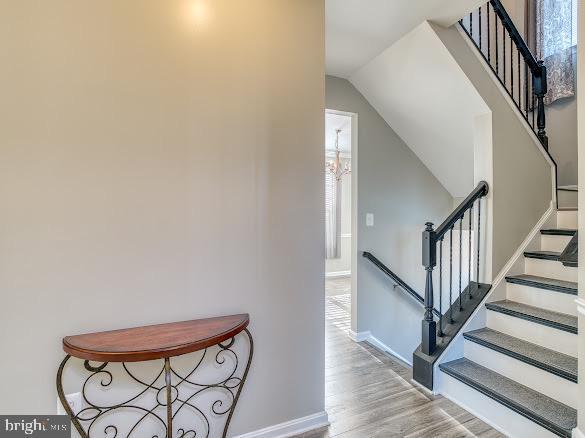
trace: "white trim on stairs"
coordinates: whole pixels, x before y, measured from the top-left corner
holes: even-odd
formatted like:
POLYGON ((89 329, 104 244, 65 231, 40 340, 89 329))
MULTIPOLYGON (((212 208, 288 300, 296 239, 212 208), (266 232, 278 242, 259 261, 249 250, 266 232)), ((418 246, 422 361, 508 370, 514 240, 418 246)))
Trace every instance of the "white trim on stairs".
POLYGON ((572 438, 585 438, 585 434, 578 428, 574 428, 572 432, 572 438))
MULTIPOLYGON (((441 372, 437 365, 444 361, 447 353, 450 349, 455 348, 455 343, 463 343, 463 334, 468 326, 473 323, 484 303, 481 303, 464 325, 441 357, 436 363, 435 374, 437 381, 434 389, 440 394, 462 407, 475 416, 507 436, 521 436, 516 429, 519 421, 527 421, 525 427, 535 427, 531 432, 524 431, 531 436, 541 436, 541 432, 549 436, 548 430, 541 430, 536 424, 522 418, 518 418, 516 413, 469 387, 462 388, 463 384, 441 372)), ((522 260, 525 251, 532 243, 538 239, 541 228, 546 226, 556 212, 555 204, 553 200, 548 209, 543 215, 523 241, 512 256, 494 279, 492 288, 483 301, 488 301, 501 287, 506 288, 505 277, 510 273, 517 269, 519 264, 523 265, 522 260)), ((585 315, 585 301, 582 301, 582 308, 585 315)), ((573 435, 578 438, 585 438, 585 436, 573 435)))
MULTIPOLYGON (((581 299, 582 298, 578 298, 574 300, 577 305, 577 310, 581 315, 585 315, 585 300, 581 299)), ((585 436, 583 437, 584 438, 585 438, 585 436)))
POLYGON ((493 282, 493 288, 496 288, 505 278, 514 265, 519 259, 524 257, 524 253, 533 239, 539 235, 541 230, 549 218, 556 211, 553 200, 548 209, 534 227, 516 251, 497 275, 493 282))
POLYGON ((297 435, 325 427, 329 425, 328 414, 324 411, 310 415, 264 428, 259 430, 240 435, 234 438, 285 438, 297 435))
MULTIPOLYGON (((436 361, 434 367, 434 375, 436 376, 440 373, 439 364, 443 362, 456 343, 463 343, 463 333, 467 331, 467 327, 472 323, 484 305, 503 282, 505 282, 505 277, 519 260, 524 257, 524 252, 528 246, 540 233, 541 228, 543 227, 555 211, 554 202, 552 200, 550 206, 526 237, 512 256, 496 276, 493 281, 491 289, 467 320, 456 336, 436 361)), ((442 390, 435 385, 434 390, 440 393, 442 390)))

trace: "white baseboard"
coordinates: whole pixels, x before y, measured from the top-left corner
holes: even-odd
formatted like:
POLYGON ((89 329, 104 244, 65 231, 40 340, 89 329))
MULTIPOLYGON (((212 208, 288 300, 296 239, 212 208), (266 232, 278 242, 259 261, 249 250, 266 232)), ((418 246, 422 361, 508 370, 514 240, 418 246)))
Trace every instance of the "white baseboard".
POLYGON ((550 206, 523 241, 519 247, 494 279, 493 281, 492 288, 495 289, 500 283, 504 282, 506 276, 518 260, 524 257, 524 253, 531 242, 536 236, 540 235, 540 231, 546 223, 547 221, 556 210, 552 200, 550 206))
POLYGON ((328 426, 329 424, 327 412, 323 411, 308 416, 271 426, 255 431, 240 435, 234 438, 285 438, 301 434, 313 430, 328 426))
POLYGON ((370 335, 364 340, 369 343, 373 346, 382 351, 396 357, 410 366, 412 366, 412 359, 407 359, 389 347, 377 338, 373 336, 370 332, 366 332, 370 335))
POLYGON ((572 432, 572 438, 585 438, 585 434, 578 428, 574 428, 572 432))
POLYGON ((351 271, 337 271, 333 272, 327 272, 325 276, 327 279, 340 278, 346 278, 351 277, 351 271))
POLYGON ((348 334, 351 340, 355 342, 362 342, 367 340, 371 335, 370 331, 356 332, 352 330, 349 330, 348 334))
POLYGON ((410 366, 412 366, 412 360, 408 360, 396 352, 381 341, 379 339, 372 335, 370 331, 355 332, 349 329, 349 338, 355 342, 367 342, 376 348, 381 351, 389 354, 395 357, 404 362, 410 366))

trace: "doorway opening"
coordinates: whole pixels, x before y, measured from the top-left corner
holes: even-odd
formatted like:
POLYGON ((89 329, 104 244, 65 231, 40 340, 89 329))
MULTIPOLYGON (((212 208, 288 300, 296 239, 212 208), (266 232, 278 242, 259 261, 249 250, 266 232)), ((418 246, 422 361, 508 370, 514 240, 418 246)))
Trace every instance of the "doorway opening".
POLYGON ((326 246, 325 250, 326 318, 328 323, 350 336, 356 332, 356 273, 357 253, 355 239, 357 235, 355 215, 356 211, 356 181, 357 167, 356 162, 357 118, 356 114, 326 109, 325 118, 325 219, 326 246))

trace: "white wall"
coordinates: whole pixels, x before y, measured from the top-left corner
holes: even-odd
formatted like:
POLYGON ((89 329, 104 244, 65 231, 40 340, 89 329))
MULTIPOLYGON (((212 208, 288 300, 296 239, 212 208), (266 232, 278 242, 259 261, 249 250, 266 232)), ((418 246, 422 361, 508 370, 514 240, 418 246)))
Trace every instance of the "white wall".
MULTIPOLYGON (((486 281, 498 274, 550 205, 553 194, 552 169, 539 142, 529 129, 513 105, 483 62, 476 48, 471 46, 466 36, 460 33, 456 27, 444 28, 437 25, 431 25, 434 30, 471 82, 491 111, 491 115, 486 115, 477 119, 476 157, 483 150, 484 156, 476 159, 475 176, 486 180, 490 185, 490 191, 487 198, 488 232, 484 233, 487 227, 482 225, 483 236, 493 240, 488 257, 490 262, 486 268, 488 275, 486 281)), ((486 209, 482 204, 482 217, 486 217, 486 209)))
POLYGON ((368 331, 399 354, 408 359, 420 342, 420 326, 424 308, 399 289, 394 289, 389 279, 360 254, 364 251, 370 251, 421 294, 424 290, 425 271, 421 263, 421 238, 426 220, 440 224, 453 209, 453 198, 425 166, 349 81, 327 75, 326 82, 326 108, 356 113, 358 117, 357 228, 358 253, 357 272, 351 274, 357 277, 357 332, 368 331), (374 213, 374 227, 366 227, 365 213, 374 213))
POLYGON ((467 77, 428 23, 424 22, 410 32, 352 75, 349 80, 368 100, 392 128, 414 152, 453 197, 466 197, 474 187, 474 120, 477 116, 489 113, 489 110, 467 77))
POLYGON ((323 0, 281 0, 49 1, 4 2, 0 16, 1 95, 0 118, 0 344, 3 356, 0 371, 5 378, 0 397, 0 412, 7 414, 48 414, 56 411, 55 373, 62 356, 61 339, 64 335, 240 312, 250 312, 257 353, 230 432, 235 435, 324 410, 324 254, 323 207, 324 11, 323 0))

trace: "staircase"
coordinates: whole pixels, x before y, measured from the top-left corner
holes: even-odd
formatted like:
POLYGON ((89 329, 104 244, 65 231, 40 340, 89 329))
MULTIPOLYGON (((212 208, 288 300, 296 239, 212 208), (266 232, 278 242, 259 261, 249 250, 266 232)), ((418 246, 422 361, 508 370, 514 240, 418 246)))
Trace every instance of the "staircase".
POLYGON ((524 252, 524 273, 506 277, 506 299, 486 303, 486 327, 464 332, 464 357, 440 364, 445 394, 477 414, 508 435, 529 437, 552 436, 570 437, 577 420, 577 311, 574 301, 577 295, 577 267, 563 265, 559 257, 577 231, 577 210, 558 210, 556 214, 556 228, 540 229, 540 249, 524 252))

